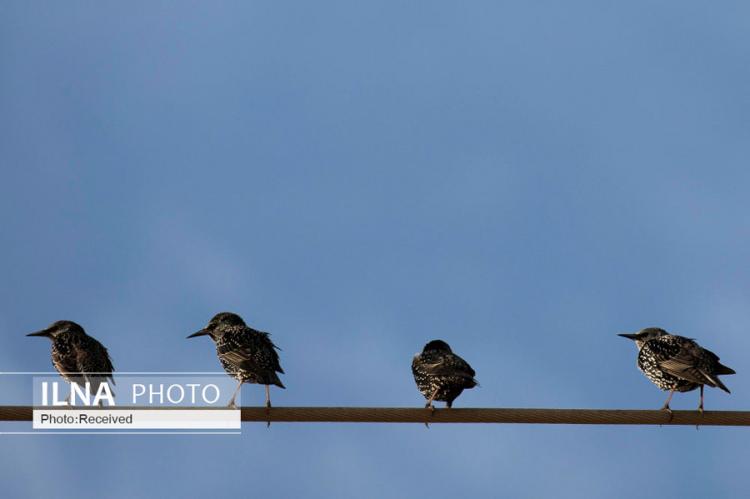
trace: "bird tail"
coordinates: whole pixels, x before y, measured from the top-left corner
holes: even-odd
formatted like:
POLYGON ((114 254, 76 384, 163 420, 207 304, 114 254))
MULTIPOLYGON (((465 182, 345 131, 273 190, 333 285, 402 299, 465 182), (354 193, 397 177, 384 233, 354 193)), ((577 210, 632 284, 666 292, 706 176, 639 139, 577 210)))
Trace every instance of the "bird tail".
POLYGON ((272 384, 281 388, 284 389, 286 388, 279 378, 277 374, 273 373, 269 384, 272 384))
POLYGON ((736 374, 736 372, 732 369, 720 363, 719 362, 715 369, 715 373, 718 375, 729 375, 736 374))
POLYGON ((728 393, 731 393, 729 389, 725 386, 718 376, 709 376, 711 375, 706 376, 706 377, 715 384, 713 385, 719 388, 728 393))

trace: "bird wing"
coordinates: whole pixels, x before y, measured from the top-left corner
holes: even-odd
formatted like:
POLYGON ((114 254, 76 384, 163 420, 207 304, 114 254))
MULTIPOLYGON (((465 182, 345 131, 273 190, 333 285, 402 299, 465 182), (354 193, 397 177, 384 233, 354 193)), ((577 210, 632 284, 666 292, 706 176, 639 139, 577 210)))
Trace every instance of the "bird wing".
POLYGON ((91 338, 89 342, 76 348, 76 362, 78 372, 85 373, 98 373, 102 379, 108 379, 115 384, 112 372, 115 370, 107 350, 101 343, 91 338))
POLYGON ((246 346, 239 346, 233 349, 224 351, 218 354, 219 358, 233 365, 243 369, 252 370, 257 369, 258 365, 254 358, 252 349, 246 346))
POLYGON ((451 353, 441 356, 433 362, 425 362, 421 364, 421 368, 425 374, 438 376, 443 375, 458 376, 471 379, 475 376, 475 372, 466 361, 457 355, 451 353))
POLYGON ((80 372, 76 360, 72 356, 55 354, 53 353, 52 357, 52 361, 55 368, 65 379, 75 378, 74 373, 80 372))
POLYGON ((658 366, 668 373, 682 379, 695 383, 702 384, 706 384, 713 387, 717 386, 717 381, 710 373, 706 372, 707 360, 706 352, 709 354, 709 360, 712 355, 718 362, 718 357, 714 354, 702 348, 693 341, 684 342, 674 356, 658 361, 658 366))
POLYGON ((231 340, 217 352, 219 358, 233 365, 243 369, 256 372, 265 370, 283 373, 284 372, 279 363, 279 358, 274 345, 268 336, 268 333, 256 332, 261 334, 256 341, 249 341, 247 337, 236 337, 231 340))

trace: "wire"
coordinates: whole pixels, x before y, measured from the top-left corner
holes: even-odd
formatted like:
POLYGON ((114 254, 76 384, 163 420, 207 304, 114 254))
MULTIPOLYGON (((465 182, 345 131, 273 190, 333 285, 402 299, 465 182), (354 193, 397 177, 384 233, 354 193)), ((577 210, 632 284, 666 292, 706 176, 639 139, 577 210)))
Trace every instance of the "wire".
MULTIPOLYGON (((472 408, 436 409, 433 413, 429 409, 419 408, 348 407, 273 407, 268 410, 264 407, 243 407, 241 411, 241 421, 246 422, 327 422, 369 423, 494 423, 517 424, 567 424, 590 425, 680 425, 703 426, 750 426, 750 411, 707 411, 702 414, 697 411, 673 411, 671 415, 663 410, 616 410, 570 409, 472 408)), ((33 406, 0 406, 0 421, 32 421, 33 406)), ((163 407, 125 407, 119 406, 104 410, 167 409, 163 407)), ((200 408, 173 407, 170 409, 206 409, 200 408)), ((86 407, 87 412, 103 409, 86 407)))

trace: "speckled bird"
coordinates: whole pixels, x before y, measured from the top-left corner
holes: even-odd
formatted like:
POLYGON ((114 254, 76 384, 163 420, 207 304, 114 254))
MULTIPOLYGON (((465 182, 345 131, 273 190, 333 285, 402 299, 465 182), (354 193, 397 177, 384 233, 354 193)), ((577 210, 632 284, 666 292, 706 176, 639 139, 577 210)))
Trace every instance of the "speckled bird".
POLYGON ((285 388, 277 374, 284 372, 280 365, 277 350, 268 333, 259 331, 247 326, 239 315, 228 312, 222 312, 214 316, 205 328, 187 337, 190 338, 207 335, 214 341, 218 357, 226 372, 240 382, 228 405, 232 408, 236 408, 235 400, 243 383, 265 384, 266 394, 266 407, 271 408, 270 393, 270 385, 285 388))
POLYGON ((412 370, 417 387, 427 401, 425 407, 434 410, 433 401, 445 401, 448 408, 452 406, 453 401, 461 394, 463 390, 475 387, 478 383, 474 378, 475 372, 465 360, 453 353, 448 344, 441 340, 433 340, 425 345, 422 352, 414 356, 412 363, 412 370))
POLYGON ((620 336, 633 340, 639 349, 637 364, 646 377, 663 390, 671 392, 661 409, 672 413, 669 404, 675 391, 688 392, 700 387, 700 400, 698 410, 703 412, 704 396, 704 385, 719 388, 730 394, 730 391, 717 376, 735 374, 734 370, 720 363, 717 354, 699 346, 693 339, 671 334, 660 328, 650 327, 633 334, 620 334, 620 336))
POLYGON ((84 329, 73 321, 61 320, 54 323, 42 330, 26 335, 46 337, 52 341, 51 357, 53 365, 60 375, 68 382, 75 382, 82 386, 88 381, 90 384, 90 393, 96 394, 101 383, 110 381, 114 384, 112 373, 114 368, 107 350, 100 342, 85 333, 84 329))

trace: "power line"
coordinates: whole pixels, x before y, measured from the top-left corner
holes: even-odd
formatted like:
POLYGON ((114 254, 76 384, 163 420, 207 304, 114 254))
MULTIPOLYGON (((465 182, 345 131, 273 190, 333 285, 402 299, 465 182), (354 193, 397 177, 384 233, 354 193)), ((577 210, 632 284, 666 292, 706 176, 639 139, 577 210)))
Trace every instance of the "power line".
MULTIPOLYGON (((436 409, 433 413, 423 408, 339 407, 273 407, 268 414, 265 407, 243 407, 241 411, 241 421, 246 422, 288 422, 292 423, 309 422, 370 423, 493 423, 516 424, 564 424, 587 425, 679 425, 702 426, 750 426, 750 411, 707 411, 702 414, 697 411, 673 411, 672 416, 662 410, 562 409, 475 408, 436 409)), ((32 421, 33 406, 0 406, 0 421, 32 421)), ((155 407, 115 407, 111 410, 156 409, 155 407)), ((183 407, 173 407, 173 409, 190 409, 183 407)), ((99 408, 86 408, 95 412, 99 408)))

